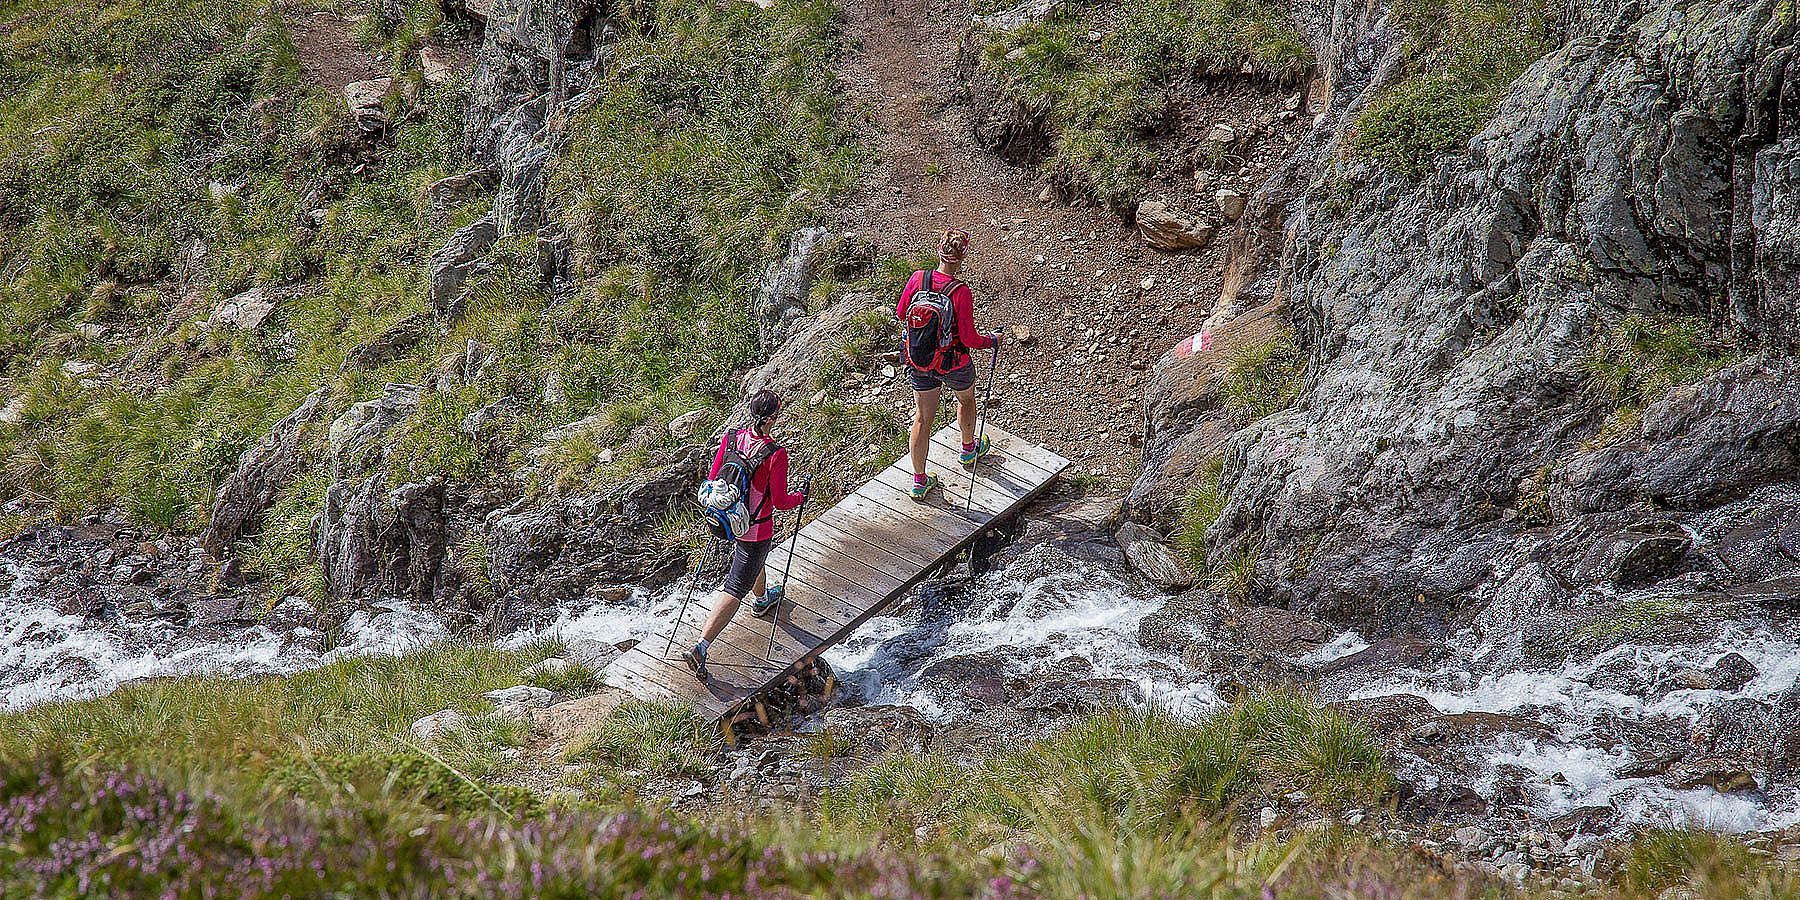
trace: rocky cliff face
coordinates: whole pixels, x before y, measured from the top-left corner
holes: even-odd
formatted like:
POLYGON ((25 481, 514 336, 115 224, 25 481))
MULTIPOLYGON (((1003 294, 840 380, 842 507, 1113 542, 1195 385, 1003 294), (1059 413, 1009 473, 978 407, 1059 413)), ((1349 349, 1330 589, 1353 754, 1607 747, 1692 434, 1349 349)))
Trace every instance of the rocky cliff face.
MULTIPOLYGON (((1629 4, 1614 14, 1577 9, 1568 41, 1521 77, 1468 152, 1417 182, 1377 171, 1337 151, 1362 97, 1395 66, 1396 40, 1383 21, 1321 13, 1307 16, 1330 89, 1313 92, 1323 111, 1306 145, 1265 189, 1239 234, 1240 258, 1215 320, 1224 331, 1237 311, 1267 297, 1284 300, 1309 359, 1304 391, 1294 405, 1241 431, 1222 446, 1231 501, 1208 538, 1216 562, 1253 545, 1260 556, 1256 592, 1270 600, 1356 625, 1390 627, 1421 612, 1438 618, 1497 588, 1522 554, 1541 563, 1536 590, 1568 602, 1586 587, 1627 577, 1644 584, 1701 570, 1726 585, 1761 581, 1771 573, 1740 569, 1693 545, 1655 549, 1628 536, 1679 533, 1696 514, 1732 503, 1747 523, 1781 514, 1753 499, 1762 486, 1799 479, 1800 406, 1796 406, 1796 173, 1800 171, 1800 81, 1795 22, 1768 2, 1727 2, 1696 9, 1677 3, 1629 4), (1598 345, 1628 317, 1695 316, 1732 337, 1738 362, 1666 395, 1632 424, 1592 389, 1591 364, 1598 345), (1620 559, 1597 567, 1580 565, 1597 544, 1627 543, 1620 559)), ((1196 454, 1157 454, 1213 425, 1203 404, 1165 422, 1132 498, 1140 515, 1161 511, 1151 500, 1190 480, 1196 454)))

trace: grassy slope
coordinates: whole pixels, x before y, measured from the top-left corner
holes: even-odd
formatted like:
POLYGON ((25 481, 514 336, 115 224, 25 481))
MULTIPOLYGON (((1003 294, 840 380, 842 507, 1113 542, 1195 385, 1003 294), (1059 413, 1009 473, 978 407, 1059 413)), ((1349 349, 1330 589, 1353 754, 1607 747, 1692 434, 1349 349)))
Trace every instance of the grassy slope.
MULTIPOLYGON (((522 737, 486 716, 426 752, 405 731, 409 719, 449 704, 479 714, 474 693, 515 680, 518 669, 546 653, 450 646, 379 661, 347 661, 286 679, 172 679, 127 687, 109 697, 0 717, 0 891, 197 895, 226 886, 246 896, 306 895, 342 890, 363 894, 610 896, 643 889, 650 895, 830 896, 1265 897, 1374 896, 1401 898, 1506 896, 1499 885, 1466 873, 1453 878, 1427 858, 1345 828, 1304 829, 1285 840, 1257 837, 1230 824, 1238 806, 1302 788, 1329 807, 1359 807, 1380 823, 1390 776, 1363 729, 1290 695, 1256 696, 1199 723, 1183 724, 1154 714, 1102 713, 968 767, 934 756, 886 755, 829 792, 814 810, 778 809, 743 818, 727 810, 681 814, 633 799, 630 791, 535 798, 506 787, 509 746, 522 737)), ((1586 896, 1654 897, 1670 885, 1693 883, 1708 897, 1784 897, 1800 886, 1793 873, 1765 866, 1730 840, 1678 832, 1652 832, 1610 857, 1611 887, 1586 896)), ((701 768, 716 744, 676 712, 630 703, 572 745, 568 759, 589 769, 577 783, 631 782, 701 768)), ((829 754, 843 751, 852 735, 809 745, 829 754)))

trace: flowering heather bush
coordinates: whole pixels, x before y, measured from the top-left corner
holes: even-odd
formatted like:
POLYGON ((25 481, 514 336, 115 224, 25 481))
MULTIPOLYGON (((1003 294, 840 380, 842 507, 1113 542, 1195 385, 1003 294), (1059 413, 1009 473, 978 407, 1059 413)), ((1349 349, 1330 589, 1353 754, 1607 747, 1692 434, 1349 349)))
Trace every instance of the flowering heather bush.
POLYGON ((15 765, 0 773, 0 896, 297 897, 343 892, 358 896, 585 897, 728 897, 875 896, 882 897, 1021 896, 1005 878, 982 882, 942 864, 878 851, 787 851, 753 834, 701 826, 674 814, 558 810, 525 820, 450 817, 372 801, 353 807, 319 811, 291 803, 273 804, 253 816, 239 813, 220 797, 184 791, 126 772, 68 773, 50 762, 35 770, 15 765))

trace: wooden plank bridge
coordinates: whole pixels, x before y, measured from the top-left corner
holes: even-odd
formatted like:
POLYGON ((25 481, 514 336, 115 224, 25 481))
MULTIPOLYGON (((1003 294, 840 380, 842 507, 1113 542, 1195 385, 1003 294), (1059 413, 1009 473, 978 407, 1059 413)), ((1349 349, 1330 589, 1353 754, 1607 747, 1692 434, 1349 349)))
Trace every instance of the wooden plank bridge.
POLYGON ((604 669, 604 682, 643 700, 687 702, 709 723, 732 714, 747 700, 785 678, 909 592, 942 563, 968 546, 990 525, 1025 506, 1068 466, 1070 461, 988 424, 985 430, 993 449, 973 471, 959 464, 960 438, 953 423, 932 435, 929 470, 940 475, 941 483, 925 502, 912 501, 910 457, 903 457, 801 529, 798 536, 776 544, 766 564, 770 584, 780 583, 790 552, 794 555, 782 602, 771 620, 751 616, 747 604, 709 647, 709 682, 701 683, 680 658, 681 651, 695 643, 711 608, 712 593, 694 598, 678 621, 671 621, 604 669))

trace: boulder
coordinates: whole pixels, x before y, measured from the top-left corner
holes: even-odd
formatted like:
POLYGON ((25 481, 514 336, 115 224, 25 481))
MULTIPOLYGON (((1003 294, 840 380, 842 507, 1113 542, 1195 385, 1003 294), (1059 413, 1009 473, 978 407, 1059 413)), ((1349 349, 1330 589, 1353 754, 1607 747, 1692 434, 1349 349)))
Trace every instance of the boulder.
POLYGON ((1234 222, 1244 213, 1247 203, 1247 199, 1241 192, 1230 189, 1219 189, 1214 194, 1214 200, 1225 222, 1234 222))
POLYGON ((275 299, 265 288, 257 287, 221 301, 214 308, 208 319, 208 325, 214 328, 229 326, 248 331, 254 331, 262 328, 274 314, 276 307, 275 299))
POLYGON ((432 318, 422 313, 402 319, 374 338, 347 351, 342 367, 347 370, 371 371, 396 359, 416 346, 430 331, 432 318))
POLYGON ((712 410, 702 408, 685 413, 668 422, 668 428, 670 435, 680 442, 686 442, 696 437, 696 433, 714 416, 712 410))
POLYGON ((415 721, 410 727, 412 733, 420 742, 431 743, 441 735, 464 726, 467 722, 467 717, 458 711, 446 709, 415 721))
POLYGON ((355 404, 331 423, 327 437, 327 448, 334 478, 342 478, 363 468, 381 452, 381 440, 389 430, 409 418, 418 408, 424 392, 418 386, 389 382, 380 398, 355 404))
POLYGON ((1738 691, 1758 676, 1759 672, 1755 665, 1739 653, 1729 652, 1716 661, 1707 672, 1707 687, 1713 690, 1732 692, 1738 691))
POLYGON ((380 133, 388 125, 388 117, 385 105, 386 98, 393 92, 393 79, 389 76, 346 84, 342 92, 353 122, 364 135, 380 133))
POLYGON ((419 49, 418 56, 421 72, 426 84, 439 85, 449 82, 454 76, 454 59, 447 53, 439 48, 427 46, 419 49))
POLYGON ((453 320, 460 318, 465 301, 463 289, 476 265, 485 258, 500 236, 497 220, 491 215, 466 225, 452 234, 444 246, 434 253, 430 262, 428 296, 433 310, 441 318, 453 320))
POLYGON ((200 538, 203 547, 215 555, 220 554, 241 536, 256 529, 266 511, 292 479, 307 463, 301 449, 303 432, 322 419, 328 408, 329 387, 321 387, 308 396, 296 409, 278 421, 264 437, 240 455, 236 468, 221 483, 215 494, 210 516, 200 538))
POLYGON ((1115 538, 1133 569, 1154 584, 1172 591, 1179 591, 1193 584, 1194 576, 1163 540, 1161 535, 1142 525, 1126 521, 1115 533, 1115 538))
POLYGON ((578 639, 566 643, 564 657, 572 663, 581 665, 597 672, 603 669, 622 654, 619 647, 607 642, 589 639, 578 639))
POLYGON ((1064 0, 1025 0, 1016 5, 1000 12, 989 15, 974 17, 974 22, 978 27, 997 32, 1011 32, 1030 24, 1041 23, 1064 6, 1064 0))
POLYGON ((1144 200, 1138 206, 1136 216, 1137 226, 1147 245, 1158 250, 1174 252, 1202 249, 1210 243, 1215 233, 1213 226, 1198 224, 1189 216, 1170 204, 1159 200, 1144 200))
POLYGON ((542 708, 550 706, 554 701, 556 695, 552 691, 535 686, 522 684, 517 686, 485 692, 482 697, 496 704, 520 704, 530 708, 542 708))
POLYGON ((1665 779, 1671 786, 1680 789, 1706 787, 1723 792, 1755 790, 1757 786, 1755 766, 1741 757, 1699 757, 1682 760, 1669 770, 1665 779))
POLYGON ((931 747, 934 729, 931 724, 918 710, 908 706, 869 706, 865 707, 834 707, 824 713, 822 726, 852 737, 858 743, 858 756, 873 758, 887 752, 919 754, 927 751, 931 747))

